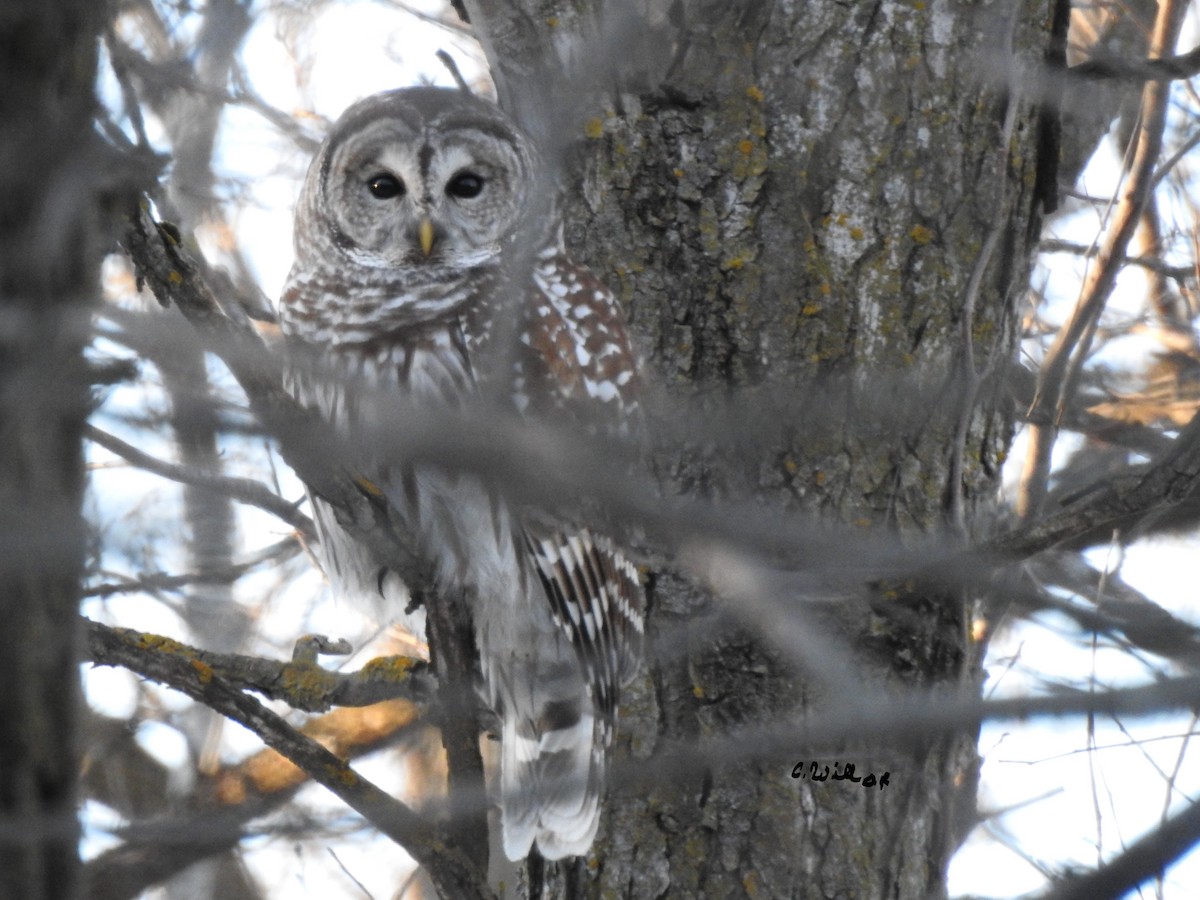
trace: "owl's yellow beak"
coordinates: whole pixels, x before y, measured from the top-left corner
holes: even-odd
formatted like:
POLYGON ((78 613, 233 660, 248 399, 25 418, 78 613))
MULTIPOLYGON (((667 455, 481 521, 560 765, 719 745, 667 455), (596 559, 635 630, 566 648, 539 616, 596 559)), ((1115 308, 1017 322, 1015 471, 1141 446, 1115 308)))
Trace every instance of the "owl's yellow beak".
POLYGON ((418 237, 420 246, 423 253, 427 258, 430 254, 433 247, 435 235, 434 225, 430 219, 427 217, 421 220, 418 229, 418 237))

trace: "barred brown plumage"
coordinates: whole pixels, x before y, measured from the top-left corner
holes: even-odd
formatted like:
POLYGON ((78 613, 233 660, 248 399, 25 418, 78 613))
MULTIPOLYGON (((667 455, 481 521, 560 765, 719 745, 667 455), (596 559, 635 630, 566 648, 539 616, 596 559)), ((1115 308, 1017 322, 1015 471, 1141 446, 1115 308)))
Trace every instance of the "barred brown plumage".
MULTIPOLYGON (((619 305, 597 276, 565 255, 536 148, 497 107, 459 91, 415 87, 369 97, 343 114, 309 168, 296 217, 296 261, 281 300, 281 323, 296 353, 288 381, 297 398, 316 407, 349 436, 362 426, 361 388, 399 388, 418 403, 457 408, 502 393, 525 420, 575 424, 591 434, 629 434, 637 414, 638 376, 619 305), (301 361, 315 349, 341 378, 314 372, 301 361)), ((501 761, 498 790, 506 855, 523 859, 534 845, 549 859, 587 852, 596 833, 606 762, 622 686, 636 672, 641 650, 643 597, 636 571, 612 539, 584 526, 514 508, 482 477, 396 461, 367 453, 368 473, 434 570, 438 586, 470 599, 486 700, 500 720, 501 761)), ((393 616, 405 606, 400 587, 339 523, 334 509, 312 497, 327 572, 338 590, 353 597, 381 596, 393 616)))

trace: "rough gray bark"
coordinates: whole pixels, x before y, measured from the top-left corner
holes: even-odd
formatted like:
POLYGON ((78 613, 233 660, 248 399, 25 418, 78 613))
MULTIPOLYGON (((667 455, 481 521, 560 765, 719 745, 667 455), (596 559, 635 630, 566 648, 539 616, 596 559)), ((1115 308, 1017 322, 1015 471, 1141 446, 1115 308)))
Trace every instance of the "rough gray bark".
POLYGON ((0 238, 0 626, 4 644, 0 656, 0 897, 27 900, 68 900, 78 893, 76 797, 78 688, 76 620, 85 543, 80 510, 83 488, 82 429, 89 399, 82 349, 88 328, 88 306, 98 290, 99 240, 98 189, 108 165, 93 131, 96 42, 103 6, 82 0, 48 4, 35 0, 18 0, 0 7, 0 238))
MULTIPOLYGON (((1009 364, 1039 214, 1034 204, 1039 124, 1033 102, 1015 91, 1017 63, 1037 65, 1045 56, 1053 5, 1047 2, 901 5, 695 2, 579 4, 549 0, 467 0, 464 5, 488 53, 502 99, 533 131, 565 127, 579 163, 568 216, 567 243, 618 291, 670 408, 723 427, 659 455, 666 489, 717 497, 752 494, 765 505, 903 537, 945 527, 967 539, 987 529, 999 469, 1012 429, 1011 412, 990 376, 1009 364), (616 38, 649 35, 652 55, 616 38), (729 419, 728 396, 751 413, 729 419)), ((605 825, 590 866, 544 871, 545 894, 614 897, 943 897, 946 862, 973 820, 977 737, 970 730, 908 746, 807 744, 800 723, 790 752, 698 763, 656 786, 614 784, 605 825), (887 791, 853 790, 790 777, 796 762, 815 759, 892 772, 887 791)), ((710 614, 739 611, 668 570, 650 582, 651 671, 623 703, 621 745, 636 765, 669 748, 804 716, 847 700, 799 674, 759 640, 772 622, 715 627, 710 614)), ((977 683, 980 648, 967 638, 966 596, 946 596, 912 583, 883 585, 821 618, 854 649, 863 690, 953 689, 977 683)), ((803 595, 783 602, 800 620, 819 618, 803 595)))

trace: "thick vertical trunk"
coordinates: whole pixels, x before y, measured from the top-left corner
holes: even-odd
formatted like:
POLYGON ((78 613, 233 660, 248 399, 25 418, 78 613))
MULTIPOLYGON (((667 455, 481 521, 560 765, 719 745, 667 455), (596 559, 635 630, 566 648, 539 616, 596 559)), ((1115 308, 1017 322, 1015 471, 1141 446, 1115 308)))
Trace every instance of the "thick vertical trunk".
MULTIPOLYGON (((683 4, 592 4, 586 14, 563 0, 466 0, 464 5, 487 50, 502 98, 537 133, 548 117, 571 128, 583 175, 568 206, 567 243, 618 291, 656 377, 674 399, 714 422, 729 410, 715 399, 736 389, 740 407, 764 405, 725 428, 753 432, 740 442, 712 434, 662 458, 673 488, 713 496, 754 493, 766 506, 813 513, 848 526, 909 536, 944 527, 968 537, 985 526, 1012 420, 992 377, 1010 363, 1035 227, 1038 121, 1032 102, 1016 93, 1015 62, 1040 63, 1049 37, 1053 3, 803 4, 696 0, 683 4), (617 60, 621 91, 588 90, 609 71, 599 60, 617 60)), ((807 745, 801 725, 789 756, 699 765, 650 790, 614 785, 594 864, 575 871, 587 896, 933 897, 945 894, 944 869, 974 807, 975 735, 969 731, 900 747, 848 737, 842 745, 807 745), (872 791, 790 777, 796 762, 813 758, 891 772, 889 787, 872 791)), ((634 758, 651 758, 659 748, 830 709, 830 699, 760 642, 760 631, 693 625, 706 614, 731 609, 676 575, 661 572, 652 584, 650 632, 669 648, 624 703, 621 743, 634 758)), ((966 597, 937 596, 900 584, 835 617, 864 684, 881 691, 973 685, 978 674, 977 650, 967 640, 966 597)), ((816 615, 799 595, 790 599, 800 620, 816 615)))
POLYGON ((83 485, 81 434, 88 397, 82 350, 88 327, 88 304, 98 289, 97 173, 105 168, 93 131, 96 46, 103 6, 82 0, 49 4, 36 0, 17 0, 0 10, 0 251, 0 641, 0 897, 28 900, 64 900, 77 894, 76 735, 78 688, 76 625, 85 539, 80 513, 83 485))

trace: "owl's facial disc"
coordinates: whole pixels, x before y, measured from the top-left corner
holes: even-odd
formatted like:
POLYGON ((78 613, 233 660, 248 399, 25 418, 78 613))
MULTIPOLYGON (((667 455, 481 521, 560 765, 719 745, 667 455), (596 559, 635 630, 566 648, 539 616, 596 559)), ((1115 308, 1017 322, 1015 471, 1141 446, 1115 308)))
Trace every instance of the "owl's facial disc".
POLYGON ((402 114, 382 117, 332 139, 325 161, 319 168, 323 181, 323 209, 330 211, 333 243, 357 264, 373 268, 445 267, 464 271, 500 261, 503 243, 511 237, 524 212, 531 156, 509 127, 474 109, 469 117, 458 110, 443 112, 405 108, 402 114))
POLYGON ((360 177, 361 214, 357 223, 366 250, 375 251, 386 264, 419 265, 431 260, 462 261, 464 257, 478 258, 480 251, 491 252, 496 249, 485 229, 493 224, 487 198, 490 178, 481 173, 489 167, 478 164, 466 154, 452 147, 446 153, 436 153, 426 143, 414 155, 410 145, 386 146, 361 170, 371 173, 360 177))

